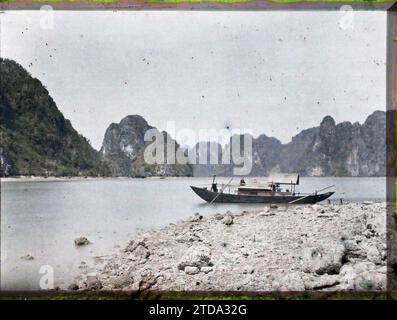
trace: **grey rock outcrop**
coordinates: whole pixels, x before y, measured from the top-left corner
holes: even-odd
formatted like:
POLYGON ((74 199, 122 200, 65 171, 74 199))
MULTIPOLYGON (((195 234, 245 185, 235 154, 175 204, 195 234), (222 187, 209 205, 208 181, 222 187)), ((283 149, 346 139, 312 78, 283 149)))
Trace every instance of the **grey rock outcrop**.
MULTIPOLYGON (((296 172, 304 176, 385 176, 386 172, 386 113, 382 111, 374 111, 363 124, 358 123, 344 122, 337 124, 331 116, 325 116, 319 126, 304 130, 292 138, 289 143, 283 144, 275 138, 262 134, 256 138, 252 137, 252 169, 249 176, 268 176, 278 172, 296 172)), ((233 164, 224 165, 220 164, 200 165, 194 166, 194 173, 200 175, 207 175, 216 174, 226 176, 233 175, 233 168, 242 166, 233 164)), ((227 153, 232 150, 231 141, 222 150, 218 149, 218 154, 227 153)), ((244 141, 243 136, 233 136, 240 139, 240 154, 243 155, 244 141)), ((211 157, 214 151, 208 151, 207 158, 211 157)), ((214 147, 214 142, 208 144, 214 147)), ((199 144, 204 145, 205 141, 199 144)))
POLYGON ((312 176, 384 176, 386 172, 386 113, 382 111, 376 111, 368 117, 364 124, 345 122, 336 124, 334 119, 330 116, 326 116, 318 127, 306 130, 294 137, 291 142, 286 145, 280 155, 280 165, 281 171, 288 172, 298 172, 303 175, 312 176))
POLYGON ((172 152, 176 153, 180 146, 170 137, 168 133, 159 131, 154 127, 150 126, 144 118, 138 115, 129 115, 122 119, 118 124, 112 123, 106 131, 100 153, 103 160, 108 166, 112 176, 137 177, 160 176, 192 176, 192 167, 188 164, 179 164, 175 161, 169 165, 167 162, 167 153, 172 152), (160 163, 150 164, 145 161, 144 154, 146 147, 155 141, 145 141, 145 133, 149 130, 154 130, 158 135, 162 135, 164 139, 164 148, 163 152, 165 163, 160 163), (170 144, 175 144, 175 150, 168 150, 167 145, 167 140, 170 144))

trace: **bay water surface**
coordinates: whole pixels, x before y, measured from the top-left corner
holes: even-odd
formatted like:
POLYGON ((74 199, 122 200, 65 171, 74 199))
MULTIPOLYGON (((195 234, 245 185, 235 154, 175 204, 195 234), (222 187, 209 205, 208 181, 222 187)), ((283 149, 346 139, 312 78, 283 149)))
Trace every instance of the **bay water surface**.
MULTIPOLYGON (((121 178, 107 179, 81 179, 38 181, 32 179, 17 181, 1 181, 1 290, 40 290, 41 266, 51 266, 54 271, 54 285, 65 289, 81 271, 78 266, 83 261, 92 266, 94 257, 107 256, 118 251, 139 233, 185 219, 197 212, 206 215, 214 213, 237 212, 244 210, 259 209, 265 205, 251 204, 207 204, 190 190, 190 185, 209 186, 212 178, 199 178, 135 179, 121 178), (74 246, 74 239, 80 236, 86 236, 93 244, 81 247, 74 246), (20 258, 28 254, 34 256, 33 261, 20 258)), ((346 201, 360 202, 366 200, 385 201, 386 193, 386 178, 320 178, 301 178, 297 192, 312 192, 333 184, 336 193, 330 200, 338 202, 341 197, 346 201)), ((218 178, 218 184, 227 183, 230 178, 218 178)))

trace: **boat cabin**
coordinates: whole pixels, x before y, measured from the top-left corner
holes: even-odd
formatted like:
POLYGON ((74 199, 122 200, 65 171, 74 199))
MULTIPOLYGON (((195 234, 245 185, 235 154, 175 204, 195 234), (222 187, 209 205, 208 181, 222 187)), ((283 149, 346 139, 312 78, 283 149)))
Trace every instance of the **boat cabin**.
POLYGON ((245 184, 238 186, 237 193, 240 195, 295 195, 295 189, 296 185, 299 185, 299 174, 280 174, 280 175, 269 177, 267 183, 264 185, 252 185, 250 186, 245 184), (284 191, 282 186, 284 186, 284 191))

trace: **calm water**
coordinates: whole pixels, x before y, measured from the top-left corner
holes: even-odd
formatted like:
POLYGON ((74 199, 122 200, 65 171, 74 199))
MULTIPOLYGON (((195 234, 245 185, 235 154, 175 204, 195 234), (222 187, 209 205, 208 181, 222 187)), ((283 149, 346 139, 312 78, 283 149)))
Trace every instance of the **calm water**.
MULTIPOLYGON (((189 185, 208 185, 211 180, 207 178, 177 178, 173 179, 118 179, 29 182, 1 182, 1 286, 3 290, 30 290, 39 289, 40 267, 46 264, 54 268, 55 284, 65 288, 80 271, 78 265, 83 261, 92 266, 94 256, 108 255, 118 250, 117 245, 123 247, 139 232, 177 222, 190 216, 196 212, 204 214, 256 208, 264 205, 248 205, 206 204, 190 190, 189 185), (74 239, 79 236, 86 236, 93 244, 79 248, 74 247, 74 239), (34 256, 34 260, 27 261, 20 258, 28 254, 34 256)), ((375 200, 384 200, 386 193, 386 178, 301 178, 300 192, 310 192, 334 184, 337 192, 333 197, 334 202, 341 198, 352 201, 375 200)), ((230 178, 225 178, 218 181, 226 183, 230 178)))

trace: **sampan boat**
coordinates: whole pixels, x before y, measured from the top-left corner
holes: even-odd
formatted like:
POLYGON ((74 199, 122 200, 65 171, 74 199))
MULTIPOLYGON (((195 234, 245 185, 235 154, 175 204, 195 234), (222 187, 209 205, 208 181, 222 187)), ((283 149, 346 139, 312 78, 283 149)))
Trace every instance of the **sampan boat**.
MULTIPOLYGON (((219 190, 215 181, 215 176, 210 190, 205 187, 201 187, 191 186, 192 190, 201 198, 206 201, 212 203, 251 203, 284 204, 313 204, 325 200, 334 194, 334 192, 329 192, 321 193, 317 191, 308 194, 296 193, 295 190, 295 186, 299 184, 299 175, 284 175, 276 177, 270 177, 268 183, 262 186, 258 185, 246 186, 244 179, 241 179, 240 184, 234 192, 225 192, 232 179, 228 183, 219 190), (290 188, 283 191, 280 186, 289 184, 290 188)), ((332 185, 321 190, 320 191, 333 187, 332 185)))

